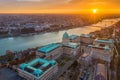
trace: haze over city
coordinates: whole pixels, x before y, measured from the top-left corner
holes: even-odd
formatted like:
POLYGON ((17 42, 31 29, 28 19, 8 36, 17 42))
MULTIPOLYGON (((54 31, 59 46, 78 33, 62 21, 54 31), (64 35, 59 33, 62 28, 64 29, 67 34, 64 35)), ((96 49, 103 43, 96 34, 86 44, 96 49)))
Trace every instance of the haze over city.
POLYGON ((120 0, 0 0, 0 80, 119 80, 120 78, 120 0))
POLYGON ((100 14, 105 13, 120 13, 120 5, 119 7, 120 0, 0 0, 0 13, 65 13, 70 14, 71 12, 71 14, 75 13, 73 14, 88 13, 93 13, 91 12, 93 9, 97 9, 98 12, 96 12, 100 14))

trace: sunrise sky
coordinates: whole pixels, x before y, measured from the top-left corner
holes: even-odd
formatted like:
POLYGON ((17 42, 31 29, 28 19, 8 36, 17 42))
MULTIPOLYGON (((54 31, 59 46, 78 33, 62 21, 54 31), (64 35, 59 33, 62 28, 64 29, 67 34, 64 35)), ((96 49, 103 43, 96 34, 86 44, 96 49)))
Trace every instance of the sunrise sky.
POLYGON ((92 13, 92 10, 95 9, 97 10, 97 13, 120 13, 120 0, 0 0, 0 13, 92 13))

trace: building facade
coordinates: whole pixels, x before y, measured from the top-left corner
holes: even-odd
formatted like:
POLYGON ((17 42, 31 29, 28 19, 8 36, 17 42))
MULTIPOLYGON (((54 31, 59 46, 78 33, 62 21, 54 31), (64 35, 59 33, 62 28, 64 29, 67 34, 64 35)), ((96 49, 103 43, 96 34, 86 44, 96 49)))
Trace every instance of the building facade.
POLYGON ((81 67, 82 71, 83 70, 89 66, 91 62, 91 55, 87 53, 84 53, 79 57, 78 62, 80 63, 81 67))
POLYGON ((63 54, 65 54, 73 56, 73 55, 76 56, 80 51, 80 43, 73 43, 69 42, 71 43, 66 43, 62 45, 63 50, 63 54))
POLYGON ((80 37, 80 41, 81 43, 92 44, 94 40, 94 39, 91 34, 81 34, 80 37))
POLYGON ((110 63, 111 59, 112 61, 113 51, 113 42, 109 40, 102 40, 98 39, 100 40, 96 39, 91 47, 92 47, 92 53, 91 51, 92 55, 92 56, 95 60, 95 58, 98 59, 102 60, 108 63, 110 63))
POLYGON ((62 54, 62 48, 61 44, 57 43, 51 43, 53 44, 49 44, 42 47, 38 48, 36 56, 39 57, 41 57, 48 60, 52 59, 56 59, 60 57, 62 54))
POLYGON ((18 69, 18 75, 28 80, 54 80, 54 76, 57 74, 58 68, 57 64, 55 60, 50 60, 50 61, 40 58, 38 58, 34 60, 26 64, 27 63, 20 64, 19 68, 18 69))
POLYGON ((79 36, 72 34, 73 35, 68 35, 68 33, 66 32, 63 34, 62 43, 69 43, 70 42, 75 43, 79 43, 80 41, 79 36))
POLYGON ((95 77, 94 75, 95 79, 93 80, 107 80, 107 70, 104 64, 97 64, 95 70, 95 77))

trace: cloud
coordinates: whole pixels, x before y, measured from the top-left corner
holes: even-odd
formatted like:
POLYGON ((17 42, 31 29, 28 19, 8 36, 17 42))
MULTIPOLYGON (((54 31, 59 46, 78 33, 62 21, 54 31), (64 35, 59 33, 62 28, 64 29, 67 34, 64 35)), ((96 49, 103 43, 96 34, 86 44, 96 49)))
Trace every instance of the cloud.
POLYGON ((0 11, 9 11, 7 10, 12 11, 24 11, 22 10, 27 11, 35 10, 39 12, 41 10, 47 10, 49 11, 51 9, 58 9, 56 10, 62 9, 66 11, 67 9, 72 10, 77 10, 84 9, 95 8, 93 7, 104 9, 104 8, 106 9, 108 8, 113 9, 120 8, 119 4, 120 0, 0 0, 0 11))
POLYGON ((16 0, 18 1, 22 1, 33 2, 37 2, 35 1, 40 2, 50 1, 48 0, 16 0))
POLYGON ((103 4, 103 5, 107 3, 105 2, 94 2, 89 4, 95 5, 99 4, 97 5, 102 4, 103 4))
POLYGON ((66 2, 67 1, 68 2, 72 0, 18 0, 16 1, 20 1, 31 2, 56 2, 54 3, 62 2, 66 2))
POLYGON ((68 0, 69 3, 74 3, 86 1, 87 0, 68 0))

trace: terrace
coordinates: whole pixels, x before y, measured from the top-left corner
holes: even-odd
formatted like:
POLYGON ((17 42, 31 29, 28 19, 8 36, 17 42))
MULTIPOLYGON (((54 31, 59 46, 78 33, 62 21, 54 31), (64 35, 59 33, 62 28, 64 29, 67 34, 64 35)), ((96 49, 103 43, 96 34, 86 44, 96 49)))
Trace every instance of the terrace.
POLYGON ((70 42, 72 43, 67 43, 63 44, 64 47, 68 47, 73 49, 77 48, 80 44, 81 43, 74 43, 70 42))
POLYGON ((105 43, 112 44, 113 42, 113 40, 111 39, 107 40, 109 39, 96 39, 95 42, 105 43))
POLYGON ((109 46, 105 46, 97 45, 93 45, 92 47, 97 49, 106 50, 110 50, 109 46))
POLYGON ((98 49, 110 50, 111 46, 109 45, 113 43, 113 40, 110 39, 108 40, 96 39, 91 47, 98 49))

